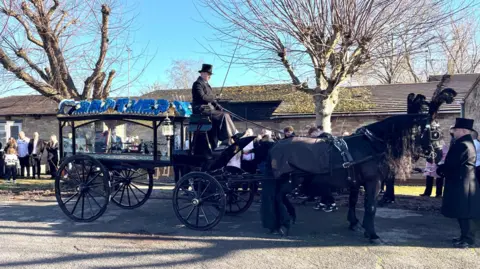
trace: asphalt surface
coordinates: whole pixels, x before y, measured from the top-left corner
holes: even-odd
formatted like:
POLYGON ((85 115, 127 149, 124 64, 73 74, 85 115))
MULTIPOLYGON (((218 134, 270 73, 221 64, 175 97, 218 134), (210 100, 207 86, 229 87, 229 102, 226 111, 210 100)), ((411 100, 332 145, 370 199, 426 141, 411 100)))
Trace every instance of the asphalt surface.
MULTIPOLYGON (((298 219, 288 238, 268 234, 261 226, 259 215, 260 204, 254 203, 250 210, 239 216, 225 216, 221 223, 211 231, 201 232, 190 230, 182 226, 173 213, 171 200, 168 193, 158 191, 143 207, 133 210, 123 210, 111 203, 104 216, 92 223, 75 223, 66 218, 53 200, 48 198, 35 201, 20 201, 8 200, 0 201, 0 268, 223 268, 415 268, 480 268, 479 249, 452 249, 449 239, 458 235, 458 228, 455 221, 430 212, 420 213, 397 209, 378 209, 376 226, 378 234, 382 237, 383 245, 371 245, 360 232, 351 232, 347 228, 345 207, 331 213, 314 211, 310 206, 297 205, 298 219)), ((364 213, 359 210, 359 218, 364 213)))

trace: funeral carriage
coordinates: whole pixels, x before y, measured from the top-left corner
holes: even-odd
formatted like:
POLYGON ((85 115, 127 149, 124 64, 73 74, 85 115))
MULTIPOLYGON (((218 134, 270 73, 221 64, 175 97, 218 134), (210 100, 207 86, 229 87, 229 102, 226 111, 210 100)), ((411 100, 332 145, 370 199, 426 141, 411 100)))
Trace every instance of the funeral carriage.
POLYGON ((155 169, 174 166, 176 186, 173 194, 174 211, 178 218, 189 228, 203 230, 213 228, 225 214, 236 214, 246 211, 253 201, 254 189, 250 183, 254 179, 254 175, 245 181, 245 173, 223 169, 228 161, 254 138, 242 138, 235 144, 213 152, 208 156, 198 153, 198 137, 202 137, 211 127, 208 117, 192 115, 189 102, 146 99, 135 100, 126 98, 85 101, 65 100, 60 103, 57 117, 59 126, 59 153, 62 161, 58 167, 55 182, 56 199, 63 212, 74 221, 83 222, 91 222, 103 215, 110 201, 123 209, 133 209, 142 206, 152 194, 155 169), (185 200, 197 209, 196 213, 183 214, 185 200), (242 184, 235 183, 242 178, 242 184))
MULTIPOLYGON (((155 168, 167 167, 171 165, 170 157, 175 144, 173 137, 175 133, 183 135, 182 130, 190 112, 188 103, 179 101, 170 102, 166 100, 141 99, 137 100, 122 98, 115 100, 111 99, 103 100, 81 101, 65 100, 60 103, 57 117, 59 126, 59 153, 62 161, 58 167, 55 185, 57 202, 64 213, 73 220, 83 222, 94 221, 104 213, 110 200, 121 208, 129 209, 138 208, 146 202, 152 193, 155 168)), ((182 138, 180 147, 184 144, 182 138)))

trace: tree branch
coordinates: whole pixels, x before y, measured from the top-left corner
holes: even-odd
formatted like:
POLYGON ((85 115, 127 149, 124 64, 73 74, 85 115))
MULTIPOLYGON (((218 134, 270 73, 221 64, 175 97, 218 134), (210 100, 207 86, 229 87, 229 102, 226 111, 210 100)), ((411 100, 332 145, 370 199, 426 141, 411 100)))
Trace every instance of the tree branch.
POLYGON ((108 78, 102 91, 102 95, 101 97, 102 99, 106 99, 109 95, 111 90, 111 85, 114 77, 116 73, 116 71, 115 70, 111 70, 109 74, 108 78))
POLYGON ((27 37, 28 40, 40 47, 43 47, 43 43, 39 40, 34 37, 28 25, 23 19, 20 15, 12 10, 7 10, 3 8, 1 8, 1 12, 8 16, 10 16, 16 19, 23 27, 26 33, 27 37))
POLYGON ((42 69, 37 66, 39 65, 37 65, 31 61, 31 60, 27 55, 24 49, 22 48, 19 49, 15 51, 15 53, 18 57, 22 58, 29 66, 39 74, 46 83, 49 83, 49 77, 44 73, 42 69))
POLYGON ((22 69, 15 64, 5 53, 1 47, 0 49, 0 62, 7 71, 12 72, 15 76, 40 93, 45 96, 48 97, 57 102, 59 102, 63 99, 62 95, 58 93, 56 89, 49 85, 36 80, 22 69))
POLYGON ((91 75, 85 81, 83 93, 83 98, 88 98, 92 93, 92 87, 94 82, 100 74, 103 67, 104 62, 106 55, 108 47, 108 21, 110 13, 110 8, 106 5, 102 5, 102 17, 101 36, 100 53, 94 69, 91 75))

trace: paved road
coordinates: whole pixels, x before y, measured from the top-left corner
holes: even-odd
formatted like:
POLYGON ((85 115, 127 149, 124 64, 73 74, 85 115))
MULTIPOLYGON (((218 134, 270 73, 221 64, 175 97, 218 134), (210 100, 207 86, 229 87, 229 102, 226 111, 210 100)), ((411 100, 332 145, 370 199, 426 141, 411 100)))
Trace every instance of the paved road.
POLYGON ((0 201, 0 268, 287 268, 480 268, 479 249, 460 250, 451 249, 447 239, 456 236, 457 227, 455 222, 435 214, 412 212, 396 209, 378 209, 377 231, 384 241, 384 245, 374 246, 365 241, 361 233, 347 231, 345 208, 333 213, 314 212, 310 207, 298 206, 299 218, 288 239, 266 234, 259 221, 259 204, 254 204, 248 212, 236 217, 226 217, 213 231, 199 232, 189 230, 181 226, 173 213, 170 199, 164 199, 157 193, 156 198, 148 201, 142 208, 131 211, 122 210, 111 204, 105 215, 93 223, 85 224, 74 223, 65 218, 53 200, 27 201, 0 201))

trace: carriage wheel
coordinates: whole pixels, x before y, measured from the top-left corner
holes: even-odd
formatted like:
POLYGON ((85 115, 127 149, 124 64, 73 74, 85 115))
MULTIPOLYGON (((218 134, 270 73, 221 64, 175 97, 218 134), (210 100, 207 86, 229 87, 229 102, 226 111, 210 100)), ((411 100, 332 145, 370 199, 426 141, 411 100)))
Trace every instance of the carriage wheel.
POLYGON ((142 169, 125 169, 121 170, 116 170, 112 171, 112 193, 111 200, 118 206, 125 209, 133 209, 142 206, 148 199, 152 193, 153 185, 153 172, 142 169))
POLYGON ((175 187, 173 194, 173 205, 174 211, 178 219, 188 228, 196 230, 208 230, 214 227, 218 224, 225 213, 226 198, 224 190, 221 184, 214 177, 202 172, 191 172, 182 177, 175 187))
POLYGON ((55 181, 55 189, 56 199, 62 211, 70 218, 75 221, 82 222, 90 222, 95 220, 101 216, 105 211, 109 202, 110 192, 110 187, 108 170, 97 160, 87 155, 75 155, 67 158, 60 165, 55 181))
POLYGON ((257 183, 245 183, 239 184, 237 183, 232 186, 228 184, 225 191, 227 196, 226 199, 226 215, 235 215, 243 213, 248 210, 248 209, 252 204, 254 199, 257 183))

